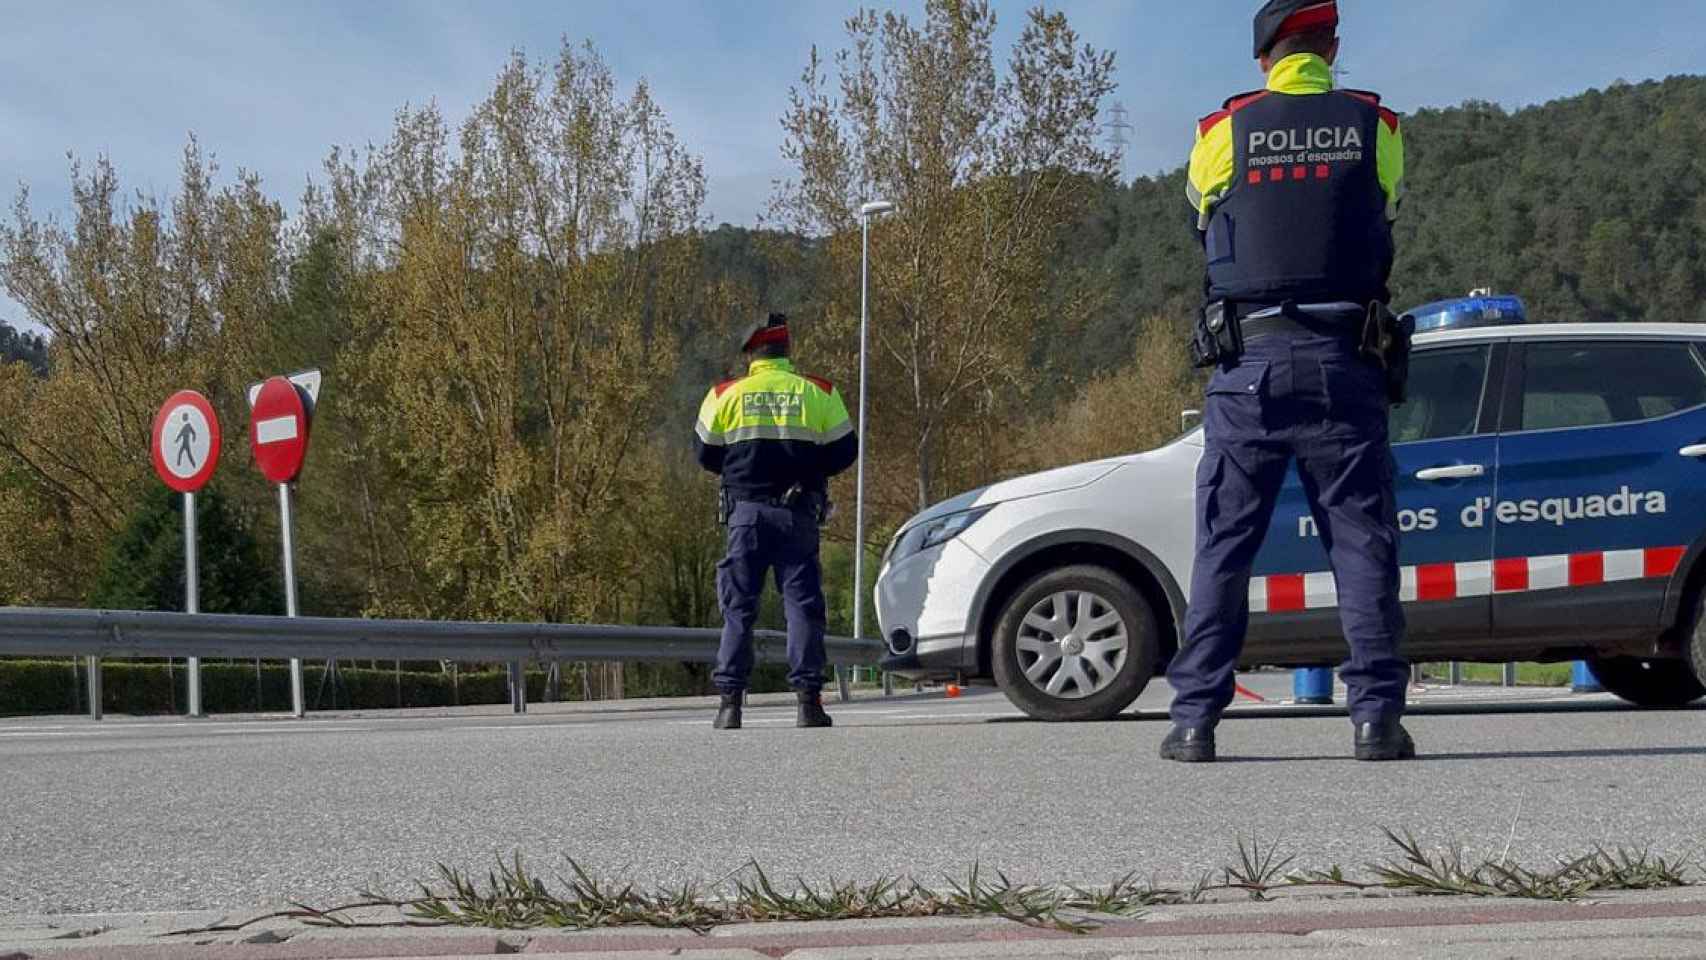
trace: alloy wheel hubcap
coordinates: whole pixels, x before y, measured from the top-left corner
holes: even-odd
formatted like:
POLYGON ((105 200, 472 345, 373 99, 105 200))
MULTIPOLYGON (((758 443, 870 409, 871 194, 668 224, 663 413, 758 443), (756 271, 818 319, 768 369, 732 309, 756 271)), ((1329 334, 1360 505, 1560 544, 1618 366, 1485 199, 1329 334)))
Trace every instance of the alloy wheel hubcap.
POLYGON ((1123 618, 1107 599, 1091 591, 1069 590, 1049 594, 1030 607, 1018 630, 1017 647, 1020 670, 1030 684, 1050 696, 1062 699, 1083 699, 1109 687, 1124 665, 1130 650, 1129 632, 1123 618))

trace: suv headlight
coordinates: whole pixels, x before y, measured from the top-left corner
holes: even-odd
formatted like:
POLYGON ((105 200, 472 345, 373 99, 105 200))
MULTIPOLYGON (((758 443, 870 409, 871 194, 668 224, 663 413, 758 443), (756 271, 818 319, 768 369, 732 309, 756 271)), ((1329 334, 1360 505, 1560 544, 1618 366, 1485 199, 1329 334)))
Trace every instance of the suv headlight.
POLYGON ((897 538, 891 551, 893 560, 897 561, 955 538, 993 509, 994 504, 946 515, 915 525, 903 531, 897 538))

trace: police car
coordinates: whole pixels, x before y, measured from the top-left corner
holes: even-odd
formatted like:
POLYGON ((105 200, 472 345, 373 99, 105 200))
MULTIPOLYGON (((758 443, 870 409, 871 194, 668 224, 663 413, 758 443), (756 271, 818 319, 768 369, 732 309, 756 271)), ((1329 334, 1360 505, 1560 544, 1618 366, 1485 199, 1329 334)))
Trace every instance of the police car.
MULTIPOLYGON (((1402 596, 1408 621, 1405 654, 1419 661, 1588 660, 1604 688, 1638 705, 1680 705, 1706 696, 1706 625, 1700 624, 1706 548, 1706 326, 1671 324, 1526 324, 1518 298, 1480 296, 1419 307, 1408 400, 1390 413, 1401 527, 1402 596)), ((1049 720, 1105 720, 1128 706, 1178 649, 1193 552, 1195 468, 1204 446, 1200 428, 1156 450, 1024 476, 960 495, 910 518, 887 548, 876 590, 877 612, 887 650, 882 666, 906 677, 995 681, 1026 714, 1049 720)), ((1334 579, 1294 471, 1254 567, 1245 663, 1291 666, 1337 664, 1347 653, 1337 617, 1334 579)))

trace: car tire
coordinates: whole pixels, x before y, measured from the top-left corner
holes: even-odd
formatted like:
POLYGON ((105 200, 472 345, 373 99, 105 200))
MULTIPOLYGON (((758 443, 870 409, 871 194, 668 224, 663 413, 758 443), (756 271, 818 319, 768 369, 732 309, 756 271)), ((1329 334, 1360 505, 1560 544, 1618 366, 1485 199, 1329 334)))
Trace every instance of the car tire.
MULTIPOLYGON (((1674 707, 1686 705, 1706 695, 1706 686, 1696 675, 1688 661, 1671 659, 1652 659, 1626 656, 1590 658, 1589 666, 1601 685, 1608 691, 1629 702, 1643 707, 1674 707)), ((1701 644, 1697 627, 1695 646, 1701 644)))
POLYGON ((1113 719, 1139 695, 1153 675, 1159 655, 1159 628, 1151 606, 1127 580, 1106 567, 1075 565, 1044 572, 1028 581, 1009 597, 998 618, 992 640, 991 659, 995 679, 1008 698, 1029 716, 1046 721, 1092 721, 1113 719))
POLYGON ((1693 625, 1689 641, 1689 658, 1696 680, 1706 688, 1706 594, 1703 594, 1693 625))

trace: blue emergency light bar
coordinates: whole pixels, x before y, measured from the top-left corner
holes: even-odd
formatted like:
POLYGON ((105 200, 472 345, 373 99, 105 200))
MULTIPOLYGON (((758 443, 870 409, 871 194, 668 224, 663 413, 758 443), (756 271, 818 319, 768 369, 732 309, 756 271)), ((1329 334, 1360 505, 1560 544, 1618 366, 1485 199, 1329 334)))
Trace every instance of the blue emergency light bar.
POLYGON ((1417 333, 1436 330, 1523 323, 1527 320, 1526 307, 1520 297, 1508 295, 1472 295, 1472 296, 1436 301, 1412 309, 1406 313, 1415 318, 1417 333))

